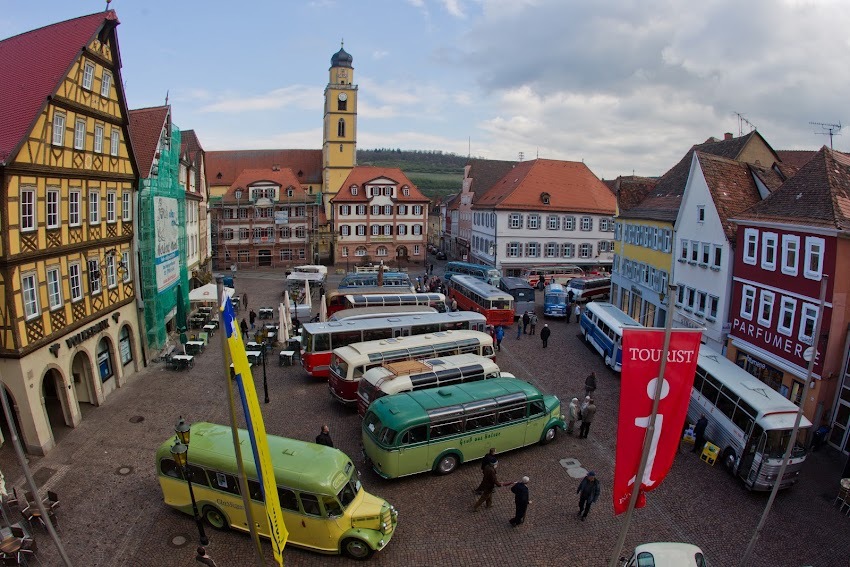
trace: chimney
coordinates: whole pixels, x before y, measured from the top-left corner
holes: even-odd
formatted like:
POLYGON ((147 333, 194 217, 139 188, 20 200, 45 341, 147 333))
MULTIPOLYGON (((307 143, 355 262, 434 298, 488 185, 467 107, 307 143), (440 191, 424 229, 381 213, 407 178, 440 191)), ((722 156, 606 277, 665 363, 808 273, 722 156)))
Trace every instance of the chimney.
POLYGON ((728 141, 733 139, 733 134, 728 132, 724 134, 724 140, 728 141))

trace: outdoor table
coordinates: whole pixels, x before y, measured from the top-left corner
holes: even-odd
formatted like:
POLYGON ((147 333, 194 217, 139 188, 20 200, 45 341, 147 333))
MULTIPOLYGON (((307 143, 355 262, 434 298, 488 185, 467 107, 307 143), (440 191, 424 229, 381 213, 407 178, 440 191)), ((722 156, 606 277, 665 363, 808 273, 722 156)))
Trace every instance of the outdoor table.
POLYGON ((207 315, 211 314, 213 309, 214 308, 206 306, 202 306, 198 308, 198 312, 207 315))
POLYGON ((178 354, 172 356, 172 360, 177 370, 181 370, 193 367, 194 363, 194 356, 190 355, 178 354))
POLYGON ((261 349, 262 345, 259 343, 252 341, 250 341, 245 343, 245 347, 246 351, 257 351, 261 349))
POLYGON ((283 366, 285 361, 288 366, 290 366, 293 364, 293 358, 296 352, 292 350, 284 350, 279 352, 279 366, 283 366))
POLYGON ((0 552, 8 555, 12 555, 16 553, 20 550, 23 545, 23 539, 11 536, 6 538, 0 542, 0 552))
POLYGON ((190 326, 193 328, 202 328, 207 322, 207 317, 205 316, 193 315, 190 320, 190 326))
POLYGON ((274 316, 274 309, 270 308, 260 308, 259 311, 258 315, 260 319, 272 319, 274 316))
MULTIPOLYGON (((235 376, 234 371, 234 365, 232 362, 230 365, 231 378, 235 376)), ((249 360, 249 369, 253 367, 253 362, 252 364, 249 360)))
POLYGON ((210 337, 212 337, 217 327, 216 325, 209 323, 205 325, 204 324, 203 329, 204 331, 208 332, 210 337))
POLYGON ((189 341, 185 343, 187 353, 192 354, 198 354, 203 352, 205 345, 204 341, 198 340, 192 340, 194 341, 189 341))
POLYGON ((247 350, 246 355, 249 363, 253 364, 260 360, 263 355, 263 350, 247 350))

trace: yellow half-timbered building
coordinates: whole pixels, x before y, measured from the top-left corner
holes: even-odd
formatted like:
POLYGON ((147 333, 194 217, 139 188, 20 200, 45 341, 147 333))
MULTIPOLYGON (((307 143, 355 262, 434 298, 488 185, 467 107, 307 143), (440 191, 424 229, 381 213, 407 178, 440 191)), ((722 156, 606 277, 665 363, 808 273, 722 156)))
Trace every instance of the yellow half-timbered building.
POLYGON ((133 250, 134 210, 137 174, 128 133, 127 109, 121 79, 115 12, 107 11, 55 24, 0 41, 0 162, 0 291, 5 299, 0 317, 0 378, 10 398, 21 437, 29 453, 43 454, 50 450, 67 427, 75 427, 82 420, 81 405, 98 406, 142 366, 135 295, 136 273, 133 250))

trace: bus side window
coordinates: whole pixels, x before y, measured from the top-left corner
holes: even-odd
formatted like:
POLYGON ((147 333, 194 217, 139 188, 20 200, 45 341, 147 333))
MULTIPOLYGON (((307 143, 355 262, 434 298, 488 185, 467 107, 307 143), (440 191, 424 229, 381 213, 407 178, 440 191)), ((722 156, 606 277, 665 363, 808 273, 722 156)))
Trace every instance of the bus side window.
POLYGON ((494 350, 492 346, 486 345, 488 346, 484 346, 482 351, 482 355, 486 357, 489 357, 494 355, 494 350))
POLYGON ((532 417, 535 417, 545 413, 545 403, 541 400, 538 400, 531 402, 529 415, 532 417))
POLYGON ((298 512, 299 510, 297 499, 295 493, 289 489, 278 487, 278 495, 281 508, 287 510, 298 512))
POLYGON ((264 495, 261 487, 259 482, 248 479, 248 486, 252 501, 253 500, 259 502, 264 502, 264 495))
POLYGON ((239 494, 237 479, 232 475, 219 472, 215 472, 215 488, 227 492, 238 495, 239 494))
POLYGON ((209 486, 209 482, 206 470, 202 468, 195 465, 189 464, 188 467, 189 471, 191 474, 191 482, 195 485, 209 486))
POLYGON ((322 495, 322 502, 325 512, 326 516, 331 517, 337 517, 342 515, 342 508, 334 496, 322 495))
POLYGON ((181 479, 181 474, 174 461, 171 459, 166 458, 161 460, 160 465, 160 470, 161 474, 174 478, 181 479))
POLYGON ((472 416, 467 418, 466 423, 466 431, 468 432, 477 429, 492 426, 496 424, 496 417, 495 413, 488 413, 488 414, 472 416))
POLYGON ((518 406, 514 406, 503 408, 499 411, 498 422, 501 424, 519 420, 524 418, 526 414, 525 404, 518 406))
POLYGON ((330 345, 330 335, 327 333, 318 333, 313 336, 313 351, 316 352, 328 351, 331 350, 330 345))
POLYGON ((305 514, 317 516, 321 516, 321 510, 319 504, 318 497, 311 494, 301 493, 299 496, 302 504, 302 508, 305 514))
POLYGON ((414 444, 426 441, 427 437, 427 425, 420 425, 422 426, 417 426, 405 431, 401 438, 400 445, 407 445, 414 444))
POLYGON ((459 419, 455 421, 434 424, 431 426, 430 439, 432 440, 462 432, 462 423, 459 419))

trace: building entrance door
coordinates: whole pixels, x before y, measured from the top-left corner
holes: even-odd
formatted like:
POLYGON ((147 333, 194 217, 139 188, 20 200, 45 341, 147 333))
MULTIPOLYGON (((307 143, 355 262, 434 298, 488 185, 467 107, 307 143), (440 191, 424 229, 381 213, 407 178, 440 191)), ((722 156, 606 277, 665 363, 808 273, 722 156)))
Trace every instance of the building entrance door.
POLYGON ((272 264, 272 255, 271 250, 265 249, 266 250, 258 250, 257 256, 258 260, 258 267, 270 267, 272 264))

